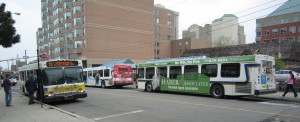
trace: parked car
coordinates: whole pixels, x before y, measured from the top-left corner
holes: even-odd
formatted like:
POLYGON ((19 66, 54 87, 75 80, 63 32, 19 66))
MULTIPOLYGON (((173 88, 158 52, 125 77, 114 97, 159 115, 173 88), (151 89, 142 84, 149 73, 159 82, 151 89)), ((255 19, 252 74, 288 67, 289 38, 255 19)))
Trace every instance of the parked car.
POLYGON ((292 71, 292 74, 293 72, 295 78, 297 79, 297 83, 295 84, 295 88, 298 92, 300 89, 300 73, 290 70, 278 70, 277 72, 276 70, 275 77, 275 81, 277 82, 277 86, 278 90, 284 90, 286 86, 286 83, 284 81, 288 79, 288 74, 289 76, 288 72, 291 71, 292 71))

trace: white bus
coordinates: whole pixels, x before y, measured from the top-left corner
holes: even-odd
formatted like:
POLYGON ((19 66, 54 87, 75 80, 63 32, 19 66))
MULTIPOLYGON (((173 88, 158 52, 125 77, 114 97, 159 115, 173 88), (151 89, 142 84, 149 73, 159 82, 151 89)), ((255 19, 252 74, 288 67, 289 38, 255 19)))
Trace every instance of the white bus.
MULTIPOLYGON (((83 73, 82 62, 81 60, 53 60, 51 61, 41 61, 40 64, 40 76, 42 81, 43 87, 43 95, 40 95, 41 91, 36 93, 37 97, 42 96, 43 96, 43 98, 44 102, 48 102, 74 99, 87 97, 87 93, 85 91, 85 87, 82 76, 83 73)), ((18 68, 20 84, 20 86, 25 95, 26 94, 27 94, 25 83, 28 79, 30 75, 34 75, 36 79, 38 70, 38 63, 33 63, 35 64, 31 64, 23 66, 18 68)))
POLYGON ((201 94, 209 94, 220 99, 226 95, 231 96, 237 96, 256 95, 272 93, 276 93, 276 86, 274 77, 275 69, 275 62, 273 57, 265 55, 246 55, 244 56, 238 56, 222 57, 208 58, 199 56, 191 57, 185 57, 164 59, 148 60, 142 63, 138 64, 138 88, 149 92, 154 90, 201 94))
POLYGON ((104 88, 112 86, 119 88, 123 88, 122 87, 127 85, 131 85, 134 83, 133 78, 133 73, 131 65, 123 64, 114 64, 114 65, 110 67, 108 66, 103 66, 87 68, 83 69, 84 71, 84 75, 86 75, 84 79, 86 86, 100 86, 103 88, 104 88), (98 82, 96 81, 95 77, 97 73, 100 75, 100 78, 98 82))

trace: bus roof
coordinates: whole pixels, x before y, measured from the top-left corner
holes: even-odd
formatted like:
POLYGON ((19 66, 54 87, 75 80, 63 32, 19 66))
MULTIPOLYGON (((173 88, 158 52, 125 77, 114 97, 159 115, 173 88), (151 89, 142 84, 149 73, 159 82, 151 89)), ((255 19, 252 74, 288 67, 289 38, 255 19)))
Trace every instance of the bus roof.
POLYGON ((229 62, 254 62, 255 60, 255 55, 244 55, 242 56, 235 56, 221 57, 217 57, 209 58, 205 56, 200 56, 184 57, 172 58, 160 59, 148 60, 138 64, 139 67, 144 67, 159 66, 176 65, 185 65, 202 64, 212 63, 229 62))

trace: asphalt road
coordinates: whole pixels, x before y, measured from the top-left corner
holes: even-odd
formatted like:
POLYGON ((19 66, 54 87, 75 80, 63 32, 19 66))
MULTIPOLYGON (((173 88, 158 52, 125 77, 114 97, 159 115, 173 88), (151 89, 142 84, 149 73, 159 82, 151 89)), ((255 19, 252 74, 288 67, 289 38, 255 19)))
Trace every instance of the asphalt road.
MULTIPOLYGON (((90 87, 86 87, 86 91, 89 97, 73 101, 69 101, 50 103, 52 105, 73 113, 92 119, 103 122, 300 122, 300 104, 276 101, 264 100, 255 98, 239 98, 231 97, 224 99, 218 99, 203 95, 194 95, 170 93, 150 93, 127 87, 122 89, 106 89, 90 87)), ((14 91, 21 92, 16 87, 14 91)))

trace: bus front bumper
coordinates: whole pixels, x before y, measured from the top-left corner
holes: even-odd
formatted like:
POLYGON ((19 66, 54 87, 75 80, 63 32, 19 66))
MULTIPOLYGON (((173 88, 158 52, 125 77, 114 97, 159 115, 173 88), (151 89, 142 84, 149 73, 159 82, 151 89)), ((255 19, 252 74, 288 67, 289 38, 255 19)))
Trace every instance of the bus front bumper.
POLYGON ((62 95, 48 96, 44 98, 44 101, 45 103, 57 101, 69 100, 73 100, 79 98, 83 98, 87 97, 87 93, 85 92, 79 92, 77 93, 71 93, 68 95, 69 94, 62 95))
POLYGON ((255 95, 261 95, 266 94, 275 93, 278 91, 275 89, 270 89, 266 90, 255 90, 255 95))

